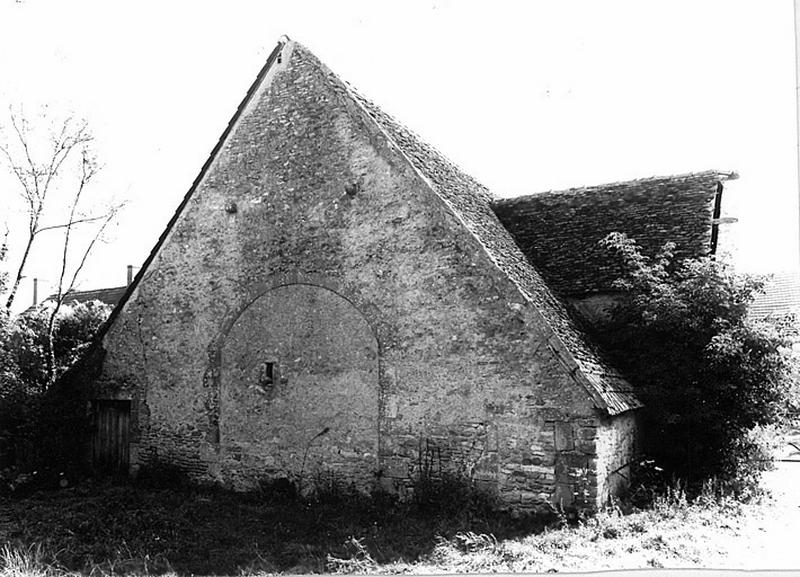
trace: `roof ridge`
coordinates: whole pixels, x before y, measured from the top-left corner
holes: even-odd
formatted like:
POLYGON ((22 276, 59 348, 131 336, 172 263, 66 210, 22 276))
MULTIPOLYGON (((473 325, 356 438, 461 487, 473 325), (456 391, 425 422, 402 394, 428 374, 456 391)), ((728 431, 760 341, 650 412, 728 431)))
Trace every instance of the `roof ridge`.
MULTIPOLYGON (((120 285, 120 286, 96 288, 97 289, 74 290, 70 290, 62 294, 63 298, 67 298, 79 296, 83 296, 94 293, 100 293, 112 291, 126 290, 129 285, 120 285)), ((40 302, 56 299, 58 297, 58 293, 51 293, 40 302)))
POLYGON ((120 289, 127 288, 128 285, 118 285, 120 286, 106 287, 101 287, 93 289, 71 290, 67 291, 64 295, 73 295, 94 292, 112 290, 116 290, 120 289))
POLYGON ((533 197, 579 194, 619 187, 631 186, 631 187, 645 184, 670 183, 684 182, 694 180, 713 179, 719 182, 739 179, 739 174, 734 171, 721 171, 712 169, 706 171, 683 173, 672 175, 653 176, 621 181, 616 181, 592 185, 574 187, 563 189, 554 189, 513 197, 499 198, 495 200, 493 204, 504 205, 527 201, 533 197))

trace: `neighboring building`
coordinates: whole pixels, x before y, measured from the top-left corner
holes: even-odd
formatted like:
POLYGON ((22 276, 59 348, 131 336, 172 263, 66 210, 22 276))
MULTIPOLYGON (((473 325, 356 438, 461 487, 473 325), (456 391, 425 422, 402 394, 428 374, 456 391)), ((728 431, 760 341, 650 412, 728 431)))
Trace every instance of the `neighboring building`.
MULTIPOLYGON (((127 271, 127 282, 126 286, 104 288, 80 291, 69 291, 64 297, 63 304, 69 305, 94 301, 99 301, 114 308, 117 305, 125 293, 133 278, 132 272, 134 267, 128 264, 127 271)), ((50 294, 40 303, 37 297, 37 291, 38 279, 34 279, 33 304, 24 311, 23 314, 30 312, 40 305, 49 302, 55 302, 57 299, 57 293, 50 294)))
MULTIPOLYGON (((62 304, 69 305, 94 301, 99 301, 112 307, 116 306, 124 294, 128 286, 122 286, 120 287, 114 287, 80 291, 72 291, 66 294, 62 304)), ((42 304, 49 302, 56 302, 57 294, 51 294, 42 301, 42 304)), ((25 312, 32 310, 36 307, 31 305, 25 312)))
POLYGON ((783 271, 768 275, 764 285, 764 291, 755 298, 749 310, 751 317, 758 319, 779 318, 791 314, 800 315, 800 270, 783 271))
MULTIPOLYGON (((561 289, 558 268, 574 266, 581 290, 590 292, 593 262, 580 254, 550 267, 546 254, 532 257, 546 274, 543 278, 498 219, 494 209, 518 236, 526 220, 515 213, 514 201, 497 201, 489 191, 345 84, 300 44, 285 40, 275 49, 136 278, 111 316, 94 349, 64 383, 91 401, 97 426, 92 453, 97 466, 126 470, 161 462, 175 464, 196 479, 244 489, 266 478, 292 477, 313 480, 330 473, 364 488, 377 484, 402 491, 423 466, 460 472, 492 488, 509 507, 527 509, 553 503, 599 506, 625 486, 638 443, 638 401, 629 384, 599 354, 545 281, 561 289)), ((696 210, 717 199, 723 174, 706 173, 680 179, 703 182, 696 210)), ((684 230, 709 224, 690 207, 674 230, 706 248, 705 230, 696 239, 684 230)))

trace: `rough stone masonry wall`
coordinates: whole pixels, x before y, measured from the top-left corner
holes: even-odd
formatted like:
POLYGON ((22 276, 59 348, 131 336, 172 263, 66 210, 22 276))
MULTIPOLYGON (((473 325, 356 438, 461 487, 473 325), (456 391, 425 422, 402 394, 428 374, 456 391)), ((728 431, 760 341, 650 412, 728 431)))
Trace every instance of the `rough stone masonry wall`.
POLYGON ((633 462, 640 456, 641 446, 641 433, 640 412, 628 412, 613 418, 606 418, 600 419, 600 424, 597 428, 595 441, 598 458, 597 467, 597 497, 599 506, 607 505, 613 496, 617 495, 629 486, 632 466, 633 462))
POLYGON ((92 394, 97 397, 132 398, 135 412, 131 451, 134 467, 162 460, 176 464, 198 479, 245 488, 264 478, 293 477, 307 481, 332 472, 365 488, 375 483, 402 490, 425 467, 461 472, 482 482, 515 508, 535 507, 585 489, 577 473, 599 460, 584 432, 597 417, 588 395, 570 376, 549 346, 549 334, 512 284, 487 257, 485 251, 355 105, 331 87, 318 62, 288 45, 236 126, 105 339, 106 357, 92 394), (274 363, 272 380, 266 378, 266 362, 274 363), (310 297, 326 306, 305 306, 310 297), (574 433, 561 435, 564 421, 574 433))

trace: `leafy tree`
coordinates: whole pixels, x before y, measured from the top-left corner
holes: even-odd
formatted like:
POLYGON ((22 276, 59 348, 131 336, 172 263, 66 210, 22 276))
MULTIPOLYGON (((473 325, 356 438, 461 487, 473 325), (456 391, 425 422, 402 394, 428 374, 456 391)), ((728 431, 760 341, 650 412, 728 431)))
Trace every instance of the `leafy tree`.
POLYGON ((644 413, 647 451, 669 472, 692 483, 716 477, 735 487, 744 487, 742 481, 753 480, 759 461, 765 458, 750 434, 753 427, 775 423, 782 414, 789 388, 790 366, 786 326, 756 322, 748 316, 748 305, 764 283, 756 277, 736 274, 726 262, 710 258, 674 260, 674 244, 667 243, 653 259, 643 256, 638 245, 623 234, 613 232, 601 244, 618 255, 626 266, 627 274, 615 284, 623 295, 610 312, 608 319, 591 329, 615 362, 635 387, 646 406, 644 413))
MULTIPOLYGON (((5 308, 0 308, 0 467, 5 464, 3 461, 14 459, 14 436, 22 424, 18 418, 19 413, 24 410, 24 389, 19 378, 19 372, 12 344, 12 339, 16 326, 12 317, 5 308)), ((5 239, 0 247, 0 263, 4 261, 7 253, 7 244, 5 239)), ((6 274, 0 271, 0 295, 5 290, 7 278, 6 274)))
MULTIPOLYGON (((50 354, 50 323, 56 303, 49 302, 14 319, 10 318, 4 309, 0 313, 0 464, 24 465, 35 460, 36 446, 41 437, 44 417, 43 404, 50 382, 49 360, 50 354)), ((98 301, 60 306, 53 325, 52 336, 52 349, 55 360, 55 375, 59 375, 75 361, 110 313, 110 307, 98 301)))
POLYGON ((57 315, 53 316, 53 310, 58 304, 49 301, 18 317, 15 328, 11 337, 14 355, 20 378, 43 393, 50 384, 48 368, 50 322, 53 317, 52 339, 53 343, 52 348, 55 359, 55 374, 56 378, 73 363, 109 315, 111 307, 99 301, 60 305, 57 315))

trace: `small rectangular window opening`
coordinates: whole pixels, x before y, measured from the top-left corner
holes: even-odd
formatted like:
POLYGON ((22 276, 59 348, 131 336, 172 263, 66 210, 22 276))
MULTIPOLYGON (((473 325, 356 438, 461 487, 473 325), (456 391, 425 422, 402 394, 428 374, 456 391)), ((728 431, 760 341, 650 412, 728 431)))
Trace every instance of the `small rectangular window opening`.
POLYGON ((259 385, 263 387, 269 386, 274 383, 274 362, 262 362, 259 373, 259 385))

